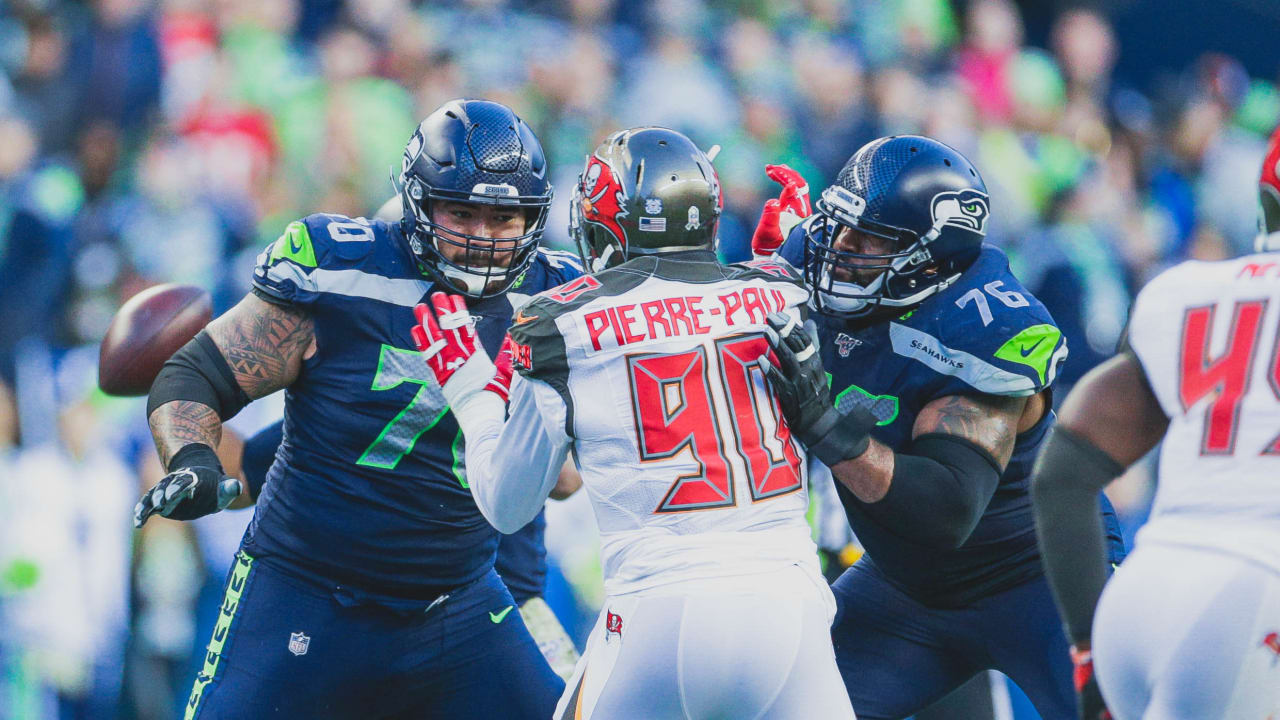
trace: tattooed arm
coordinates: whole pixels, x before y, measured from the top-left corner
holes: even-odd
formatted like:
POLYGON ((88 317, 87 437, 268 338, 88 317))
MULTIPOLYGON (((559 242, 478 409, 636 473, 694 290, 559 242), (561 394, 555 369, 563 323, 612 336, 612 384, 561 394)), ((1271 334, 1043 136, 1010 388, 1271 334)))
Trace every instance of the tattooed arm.
MULTIPOLYGON (((241 389, 253 400, 290 385, 297 378, 302 361, 315 353, 314 322, 306 311, 269 303, 251 293, 233 308, 210 323, 206 331, 225 359, 241 389)), ((205 404, 189 401, 172 401, 159 406, 150 415, 149 424, 163 465, 167 467, 173 455, 185 445, 195 442, 218 448, 222 424, 216 412, 205 404)))
MULTIPOLYGON (((1028 408, 1027 398, 1012 398, 987 395, 962 396, 954 395, 936 399, 925 406, 917 416, 913 429, 913 438, 935 433, 954 436, 969 441, 991 455, 997 462, 1002 472, 1011 456, 1016 434, 1022 427, 1020 420, 1028 408)), ((833 475, 863 502, 874 503, 885 497, 891 486, 898 458, 890 447, 872 439, 866 452, 857 457, 837 464, 832 469, 833 475)), ((1043 400, 1037 395, 1031 398, 1042 411, 1043 400)))
POLYGON ((912 444, 899 453, 872 439, 866 451, 854 458, 839 462, 831 468, 834 477, 857 497, 863 512, 881 526, 914 543, 942 550, 963 546, 982 517, 1010 458, 1017 433, 1032 426, 1046 410, 1043 397, 1010 398, 987 395, 957 396, 941 397, 927 404, 915 418, 912 444))

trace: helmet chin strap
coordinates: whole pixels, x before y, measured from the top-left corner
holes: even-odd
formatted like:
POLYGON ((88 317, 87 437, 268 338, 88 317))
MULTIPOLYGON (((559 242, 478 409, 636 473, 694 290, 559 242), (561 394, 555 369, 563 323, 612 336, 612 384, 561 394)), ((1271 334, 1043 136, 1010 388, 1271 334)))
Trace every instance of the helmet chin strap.
POLYGON ((472 269, 468 265, 468 270, 464 270, 444 264, 439 270, 445 277, 462 287, 465 293, 472 295, 480 295, 492 278, 487 277, 490 268, 478 268, 472 269), (481 274, 478 278, 477 273, 481 274))
MULTIPOLYGON (((861 295, 866 297, 851 297, 835 295, 819 290, 822 296, 823 304, 839 312, 850 313, 859 311, 871 304, 874 293, 880 289, 889 271, 885 271, 865 286, 854 283, 833 281, 824 285, 847 295, 861 295)), ((923 289, 907 297, 896 299, 877 297, 875 304, 881 307, 907 307, 915 305, 932 295, 943 291, 959 279, 962 274, 958 273, 923 289)), ((1280 233, 1276 233, 1276 241, 1280 244, 1280 233)), ((829 267, 824 272, 829 273, 829 267)))
POLYGON ((599 272, 609 267, 609 260, 617 251, 617 247, 612 244, 607 244, 601 256, 592 259, 591 264, 591 273, 599 272))
POLYGON ((823 297, 823 303, 836 311, 849 313, 861 310, 869 304, 870 297, 882 284, 885 273, 882 273, 865 286, 856 283, 837 281, 830 277, 831 268, 827 266, 824 270, 819 287, 828 287, 839 292, 844 295, 835 295, 819 290, 823 297), (864 297, 848 297, 852 295, 856 295, 864 297))

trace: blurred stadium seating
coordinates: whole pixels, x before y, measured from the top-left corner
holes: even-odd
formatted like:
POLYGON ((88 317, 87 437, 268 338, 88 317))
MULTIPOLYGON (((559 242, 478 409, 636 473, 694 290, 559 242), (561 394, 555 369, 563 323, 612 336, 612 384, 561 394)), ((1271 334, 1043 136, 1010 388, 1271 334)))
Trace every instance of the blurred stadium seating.
MULTIPOLYGON (((106 398, 93 388, 95 347, 116 307, 155 282, 189 282, 212 291, 219 312, 247 291, 253 258, 293 219, 317 211, 369 216, 392 192, 388 176, 418 118, 451 96, 487 97, 510 104, 535 128, 547 150, 558 195, 546 241, 568 249, 566 197, 586 153, 613 128, 662 124, 723 148, 716 162, 727 193, 720 254, 742 260, 761 205, 775 190, 762 171, 767 162, 786 162, 821 187, 862 142, 883 134, 923 132, 955 146, 975 161, 992 192, 991 240, 1007 249, 1018 275, 1048 306, 1070 340, 1064 387, 1114 351, 1135 289, 1161 269, 1186 258, 1223 258, 1248 249, 1255 230, 1256 177, 1266 135, 1280 118, 1275 45, 1245 40, 1280 36, 1280 5, 1242 0, 1187 3, 1183 13, 1147 0, 1107 3, 1108 11, 1012 0, 658 0, 642 3, 590 0, 415 2, 408 0, 11 0, 0 5, 0 628, 0 718, 172 718, 188 691, 227 564, 249 513, 226 513, 190 527, 159 521, 134 534, 128 509, 159 472, 139 401, 106 398)), ((552 510, 548 538, 557 566, 547 598, 578 632, 601 597, 589 510, 572 503, 552 510)), ((1113 492, 1130 530, 1143 520, 1149 472, 1137 472, 1113 492)), ((239 422, 250 431, 273 413, 266 408, 239 422)))

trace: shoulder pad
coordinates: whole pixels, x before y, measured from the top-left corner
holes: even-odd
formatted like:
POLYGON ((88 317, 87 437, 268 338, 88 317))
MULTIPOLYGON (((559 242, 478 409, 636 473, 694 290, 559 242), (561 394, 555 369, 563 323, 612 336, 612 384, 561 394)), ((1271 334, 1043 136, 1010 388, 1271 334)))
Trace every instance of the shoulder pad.
POLYGON ((580 257, 575 253, 561 250, 556 250, 539 247, 535 261, 541 263, 557 273, 564 276, 561 282, 567 281, 583 274, 584 270, 580 257))
POLYGON ((911 312, 890 323, 890 336, 895 353, 918 361, 940 374, 952 377, 967 386, 958 389, 1005 396, 1030 396, 1050 386, 1068 353, 1066 340, 1045 308, 1010 274, 1004 273, 1002 277, 978 279, 955 292, 942 293, 928 300, 911 312))
POLYGON ((734 279, 761 279, 771 282, 784 282, 792 284, 803 285, 803 278, 798 270, 789 262, 780 255, 774 255, 773 257, 732 264, 730 277, 734 279))
POLYGON ((546 292, 535 297, 515 313, 508 335, 513 345, 513 366, 521 375, 546 381, 554 385, 556 380, 566 380, 568 371, 565 341, 556 322, 556 318, 565 311, 566 307, 548 298, 546 292))
POLYGON ((310 304, 318 294, 313 282, 306 281, 317 268, 336 269, 354 266, 372 252, 378 227, 364 218, 350 218, 340 215, 314 214, 288 224, 280 237, 269 245, 257 258, 253 282, 256 289, 279 300, 299 304, 310 304))
POLYGON ((560 285, 582 275, 582 267, 577 255, 568 252, 538 248, 530 265, 512 285, 507 292, 511 297, 513 307, 517 307, 528 301, 528 297, 560 285))
POLYGON ((806 237, 810 227, 821 218, 816 213, 798 224, 791 231, 781 247, 774 257, 780 257, 785 259, 795 268, 803 267, 806 237))

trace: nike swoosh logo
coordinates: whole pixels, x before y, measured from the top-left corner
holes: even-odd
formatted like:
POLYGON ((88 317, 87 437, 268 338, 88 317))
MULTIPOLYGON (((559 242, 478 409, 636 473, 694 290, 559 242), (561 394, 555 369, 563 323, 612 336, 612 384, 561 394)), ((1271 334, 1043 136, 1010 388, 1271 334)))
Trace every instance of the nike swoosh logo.
POLYGON ((490 612, 489 617, 494 624, 498 624, 502 622, 512 609, 514 609, 514 606, 509 606, 498 612, 490 612))
POLYGON ((1024 358, 1029 357, 1039 346, 1046 339, 1042 337, 1036 343, 1029 347, 1020 347, 1019 350, 1020 355, 1024 358))
POLYGON ((513 319, 513 325, 520 325, 537 320, 539 316, 527 316, 518 311, 516 315, 513 319))

